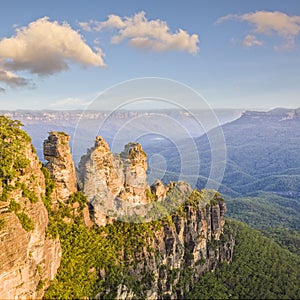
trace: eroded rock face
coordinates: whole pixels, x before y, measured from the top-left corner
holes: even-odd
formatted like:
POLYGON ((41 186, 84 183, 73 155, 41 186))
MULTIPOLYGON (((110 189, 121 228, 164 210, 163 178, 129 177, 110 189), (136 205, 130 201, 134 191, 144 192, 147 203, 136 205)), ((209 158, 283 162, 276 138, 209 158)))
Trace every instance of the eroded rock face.
MULTIPOLYGON (((226 242, 220 240, 220 236, 223 234, 224 216, 226 209, 225 202, 219 197, 215 195, 215 201, 211 202, 200 201, 199 203, 185 205, 181 212, 173 214, 171 221, 165 222, 159 230, 155 231, 153 236, 147 242, 147 246, 141 251, 136 251, 131 259, 136 263, 131 265, 129 272, 133 278, 142 279, 145 274, 151 274, 151 279, 148 283, 148 287, 139 292, 139 294, 135 294, 133 289, 123 284, 116 289, 116 299, 133 299, 137 298, 148 299, 185 299, 186 294, 190 291, 199 278, 206 272, 215 270, 220 262, 231 262, 233 255, 234 241, 233 237, 226 237, 226 242)), ((187 191, 189 185, 182 185, 182 189, 187 191)), ((128 259, 125 252, 123 259, 128 259)), ((99 298, 103 297, 103 294, 98 294, 99 298)), ((171 186, 169 189, 176 188, 171 186)))
POLYGON ((224 249, 222 244, 216 245, 219 238, 219 233, 221 233, 223 228, 215 228, 215 221, 219 224, 224 216, 219 215, 218 219, 214 218, 212 212, 219 211, 220 206, 225 207, 224 201, 219 201, 216 205, 212 206, 208 205, 204 207, 192 206, 186 206, 184 211, 181 216, 174 216, 172 225, 165 226, 157 235, 156 242, 153 246, 158 249, 159 257, 155 262, 153 258, 145 257, 145 259, 150 260, 146 263, 152 267, 155 274, 155 279, 153 287, 147 294, 158 294, 160 299, 168 296, 172 299, 184 298, 186 293, 203 273, 215 270, 220 261, 230 261, 232 258, 232 253, 233 245, 224 249), (192 273, 190 281, 185 284, 178 283, 186 276, 185 271, 190 268, 192 273))
POLYGON ((60 132, 50 132, 48 139, 44 141, 44 158, 48 161, 45 167, 48 169, 52 179, 55 184, 55 188, 51 197, 56 200, 65 201, 69 198, 69 196, 77 191, 77 183, 74 163, 71 155, 70 150, 69 144, 70 136, 64 133, 60 132))
MULTIPOLYGON (((107 209, 117 210, 120 201, 131 204, 152 204, 156 202, 158 206, 153 205, 153 209, 166 208, 165 204, 170 205, 174 202, 174 210, 178 212, 168 214, 166 218, 154 231, 143 248, 128 255, 125 249, 120 259, 127 262, 130 260, 129 270, 133 278, 141 278, 148 273, 147 283, 141 294, 136 294, 132 287, 120 283, 116 288, 116 299, 144 298, 149 299, 183 299, 203 272, 214 271, 220 261, 232 261, 234 239, 227 239, 226 243, 221 241, 225 219, 226 205, 218 195, 202 198, 201 193, 197 192, 195 198, 179 209, 185 201, 192 193, 190 186, 184 182, 172 183, 165 187, 162 182, 156 181, 150 188, 146 181, 147 162, 146 155, 139 144, 129 143, 121 154, 112 154, 107 144, 101 137, 97 137, 95 144, 81 160, 79 167, 79 178, 83 185, 83 190, 91 205, 95 223, 100 227, 114 221, 113 217, 107 218, 107 209)), ((62 253, 59 240, 47 237, 48 215, 41 198, 45 196, 45 180, 41 170, 41 165, 29 142, 26 147, 26 156, 30 162, 29 166, 22 170, 16 181, 11 183, 14 187, 9 193, 9 197, 0 201, 0 218, 5 221, 5 227, 0 229, 0 299, 41 298, 50 281, 54 278, 60 263, 62 253), (34 228, 27 230, 18 216, 19 211, 25 214, 32 220, 34 228), (12 198, 20 207, 14 211, 10 206, 12 198), (33 201, 23 190, 30 190, 36 197, 33 201)), ((74 166, 70 152, 68 136, 62 133, 52 132, 44 144, 44 158, 48 160, 47 167, 55 184, 52 206, 55 206, 59 201, 66 202, 71 194, 77 191, 77 185, 74 166)), ((105 272, 98 275, 102 278, 106 277, 105 272)), ((97 296, 105 296, 105 291, 97 296)), ((87 209, 85 216, 89 221, 87 209)))
POLYGON ((0 200, 0 211, 1 217, 5 222, 4 228, 0 230, 0 299, 37 298, 42 298, 45 288, 49 286, 49 283, 54 277, 60 264, 61 256, 61 247, 59 241, 47 237, 46 232, 48 224, 48 214, 41 197, 45 196, 45 182, 44 177, 40 169, 41 165, 30 144, 26 145, 26 156, 30 161, 29 166, 22 170, 21 175, 11 184, 16 187, 10 193, 6 201, 0 200), (26 231, 22 223, 17 216, 20 212, 24 214, 33 222, 34 229, 26 231), (31 191, 36 197, 34 201, 29 199, 24 193, 25 189, 31 191), (9 207, 12 198, 19 207, 16 211, 12 211, 9 207), (24 184, 22 188, 20 184, 24 184))
POLYGON ((78 167, 79 173, 79 178, 83 186, 83 192, 87 197, 91 206, 91 210, 94 222, 99 226, 103 226, 112 221, 112 218, 105 217, 110 213, 118 210, 120 203, 124 202, 133 203, 147 203, 150 201, 147 197, 146 192, 151 190, 146 181, 146 174, 147 168, 146 155, 139 144, 131 143, 125 146, 124 151, 120 154, 112 154, 107 143, 99 135, 96 139, 94 147, 88 150, 88 153, 82 157, 78 167))
MULTIPOLYGON (((138 294, 129 286, 122 284, 115 287, 116 299, 132 299, 136 298, 155 299, 183 299, 193 285, 202 274, 208 271, 214 271, 221 261, 231 262, 233 254, 234 240, 230 239, 225 244, 220 241, 224 226, 225 220, 226 205, 219 195, 212 191, 193 192, 189 185, 183 182, 171 183, 166 186, 159 180, 149 187, 146 180, 146 172, 147 168, 146 155, 139 144, 129 143, 121 154, 112 154, 108 145, 101 137, 97 137, 95 144, 81 160, 79 165, 80 179, 83 185, 83 191, 87 195, 93 209, 94 220, 97 225, 104 226, 109 222, 113 222, 113 217, 107 217, 108 210, 117 211, 120 216, 122 208, 118 201, 131 204, 147 204, 151 211, 149 215, 141 210, 141 217, 144 212, 144 220, 151 221, 151 217, 157 220, 161 218, 160 211, 168 211, 166 217, 169 221, 161 223, 160 229, 156 230, 143 249, 134 252, 133 257, 129 258, 125 248, 120 260, 131 261, 129 273, 136 279, 151 273, 151 281, 143 291, 138 294)), ((105 291, 97 296, 103 298, 105 291)))
POLYGON ((147 183, 146 173, 147 169, 147 155, 143 150, 140 144, 134 143, 130 143, 125 146, 124 151, 120 154, 121 162, 123 166, 124 180, 124 188, 120 194, 120 198, 125 201, 132 203, 145 203, 149 202, 146 196, 145 190, 150 188, 147 183))

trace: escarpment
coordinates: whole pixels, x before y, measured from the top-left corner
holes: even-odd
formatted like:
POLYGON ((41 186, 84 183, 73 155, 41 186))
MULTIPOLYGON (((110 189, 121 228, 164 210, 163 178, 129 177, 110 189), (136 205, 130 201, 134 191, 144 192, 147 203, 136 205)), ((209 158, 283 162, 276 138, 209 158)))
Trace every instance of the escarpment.
MULTIPOLYGON (((234 240, 231 236, 224 242, 220 241, 225 221, 226 204, 219 194, 212 191, 193 191, 187 183, 182 182, 165 185, 158 179, 151 187, 147 184, 146 177, 147 166, 146 155, 139 144, 129 143, 120 154, 112 154, 108 145, 101 137, 97 137, 94 147, 88 150, 87 155, 83 156, 79 164, 79 176, 84 192, 87 196, 91 206, 91 211, 94 222, 99 226, 114 225, 114 221, 124 214, 124 207, 146 207, 150 212, 151 219, 143 209, 137 210, 140 214, 141 220, 149 222, 150 229, 153 223, 159 224, 159 229, 151 229, 152 234, 145 242, 142 248, 132 246, 134 250, 123 248, 120 252, 120 259, 128 264, 126 272, 130 278, 128 282, 123 278, 118 285, 98 294, 98 299, 107 296, 118 299, 145 298, 150 299, 183 298, 200 276, 207 271, 213 271, 219 263, 225 261, 230 262, 233 256, 234 240), (141 282, 142 289, 132 288, 131 279, 141 282), (108 216, 108 210, 117 213, 108 216), (122 207, 122 203, 128 203, 131 205, 122 207), (165 210, 169 213, 160 213, 165 210)), ((107 282, 111 280, 109 275, 103 276, 102 281, 107 282)))
POLYGON ((48 213, 43 203, 45 196, 45 181, 44 176, 41 170, 41 164, 38 159, 31 144, 29 137, 19 128, 20 124, 10 120, 1 118, 0 141, 2 150, 5 149, 9 152, 2 151, 1 156, 0 221, 1 221, 0 232, 0 299, 15 299, 19 298, 30 299, 37 299, 42 297, 45 289, 49 286, 50 282, 55 276, 61 260, 61 248, 59 240, 47 236, 48 218, 48 213))
MULTIPOLYGON (((132 299, 136 298, 149 299, 184 299, 197 281, 205 272, 214 271, 221 262, 231 262, 233 255, 233 251, 235 242, 233 236, 228 236, 221 242, 220 237, 223 233, 224 215, 226 211, 226 206, 224 201, 219 195, 209 196, 204 192, 192 192, 189 200, 168 218, 164 218, 159 221, 159 229, 153 230, 153 235, 149 237, 142 250, 136 251, 131 255, 124 248, 123 260, 127 261, 128 265, 127 273, 141 284, 140 288, 132 287, 130 280, 125 279, 116 287, 115 294, 111 294, 117 299, 132 299)), ((100 293, 97 298, 101 299, 104 295, 100 293)))
POLYGON ((142 298, 149 299, 181 299, 186 296, 200 276, 206 272, 215 270, 220 262, 228 262, 232 260, 235 241, 231 236, 223 237, 226 207, 225 202, 218 193, 211 191, 193 191, 187 183, 181 182, 164 185, 159 179, 150 187, 147 182, 147 157, 141 146, 136 143, 128 143, 120 154, 112 154, 108 145, 101 137, 97 137, 94 146, 82 157, 76 173, 69 145, 70 136, 60 132, 50 132, 49 137, 44 142, 45 167, 42 172, 42 167, 32 147, 29 137, 19 129, 19 124, 6 121, 11 138, 0 132, 2 146, 9 147, 10 151, 6 153, 6 163, 1 165, 0 210, 0 299, 26 298, 31 299, 42 298, 46 289, 46 297, 85 298, 101 298, 106 297, 120 299, 142 298), (134 224, 124 222, 130 207, 134 212, 133 218, 129 218, 134 224), (79 253, 74 260, 67 260, 74 252, 79 253), (78 288, 77 277, 82 278, 82 285, 78 288), (77 241, 73 249, 69 241, 77 241), (89 209, 83 197, 87 198, 89 209), (9 156, 9 152, 17 154, 9 156))

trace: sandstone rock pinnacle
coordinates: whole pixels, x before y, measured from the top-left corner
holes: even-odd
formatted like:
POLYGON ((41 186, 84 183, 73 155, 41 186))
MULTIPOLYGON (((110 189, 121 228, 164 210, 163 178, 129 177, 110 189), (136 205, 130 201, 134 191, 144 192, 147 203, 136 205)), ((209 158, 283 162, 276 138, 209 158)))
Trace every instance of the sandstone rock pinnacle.
POLYGON ((49 135, 48 139, 44 141, 44 158, 48 161, 45 167, 47 168, 50 173, 51 177, 55 184, 55 190, 54 188, 53 198, 58 200, 65 201, 69 198, 70 195, 77 191, 77 182, 76 177, 75 168, 70 150, 69 144, 70 136, 62 132, 56 132, 52 131, 49 135))

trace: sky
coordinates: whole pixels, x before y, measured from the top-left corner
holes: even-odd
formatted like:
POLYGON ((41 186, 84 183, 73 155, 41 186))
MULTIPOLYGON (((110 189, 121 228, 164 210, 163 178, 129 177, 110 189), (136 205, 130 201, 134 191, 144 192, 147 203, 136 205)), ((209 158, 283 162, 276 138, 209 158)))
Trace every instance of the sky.
MULTIPOLYGON (((134 0, 78 0, 74 1, 54 0, 50 1, 34 0, 2 0, 1 4, 0 17, 0 110, 33 109, 84 109, 101 92, 125 81, 146 77, 156 77, 174 80, 191 88, 203 96, 210 107, 217 108, 269 109, 277 107, 295 108, 300 106, 299 96, 300 92, 300 2, 293 0, 232 0, 224 1, 176 0, 152 1, 134 0)), ((194 102, 198 99, 185 99, 194 102)))

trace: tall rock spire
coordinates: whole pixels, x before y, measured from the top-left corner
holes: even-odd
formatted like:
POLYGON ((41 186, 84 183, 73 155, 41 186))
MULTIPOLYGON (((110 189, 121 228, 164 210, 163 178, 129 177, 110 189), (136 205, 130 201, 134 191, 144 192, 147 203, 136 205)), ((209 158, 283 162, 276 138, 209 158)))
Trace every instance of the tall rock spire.
POLYGON ((52 131, 49 135, 48 139, 44 141, 44 158, 48 161, 45 166, 48 170, 54 183, 55 183, 55 188, 53 192, 53 198, 58 200, 65 201, 69 198, 69 196, 77 191, 77 183, 74 163, 72 157, 70 150, 69 144, 70 136, 62 132, 56 132, 52 131))

